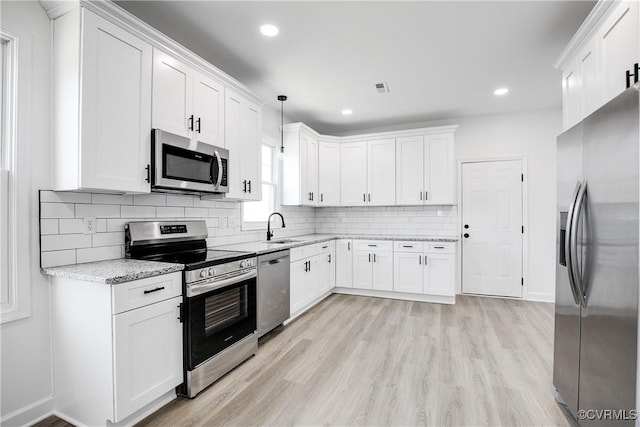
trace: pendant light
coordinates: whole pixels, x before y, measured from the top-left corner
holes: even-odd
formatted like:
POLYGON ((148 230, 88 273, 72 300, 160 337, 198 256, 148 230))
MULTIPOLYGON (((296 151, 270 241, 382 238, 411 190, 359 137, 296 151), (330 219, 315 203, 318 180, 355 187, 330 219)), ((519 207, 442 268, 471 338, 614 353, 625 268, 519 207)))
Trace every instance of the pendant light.
POLYGON ((277 98, 281 103, 281 145, 280 150, 278 154, 278 158, 281 160, 284 159, 284 116, 283 112, 284 102, 285 101, 287 100, 287 96, 283 95, 279 95, 277 98))

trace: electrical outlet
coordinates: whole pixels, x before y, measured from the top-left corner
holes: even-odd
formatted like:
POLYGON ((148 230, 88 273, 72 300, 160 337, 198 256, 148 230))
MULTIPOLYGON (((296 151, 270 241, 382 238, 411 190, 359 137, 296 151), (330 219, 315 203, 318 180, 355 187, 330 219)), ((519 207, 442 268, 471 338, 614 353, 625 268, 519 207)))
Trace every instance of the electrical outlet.
POLYGON ((96 218, 85 218, 83 219, 84 229, 84 234, 95 234, 97 231, 97 222, 96 218))

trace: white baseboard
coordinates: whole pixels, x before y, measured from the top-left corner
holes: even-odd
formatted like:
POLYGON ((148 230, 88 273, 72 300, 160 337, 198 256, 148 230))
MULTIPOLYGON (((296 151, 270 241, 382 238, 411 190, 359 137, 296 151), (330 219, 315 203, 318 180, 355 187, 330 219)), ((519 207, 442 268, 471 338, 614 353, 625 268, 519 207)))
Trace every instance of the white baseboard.
POLYGON ((412 301, 445 304, 455 304, 455 296, 424 295, 422 294, 405 294, 401 293, 366 289, 353 288, 335 287, 333 292, 341 294, 365 296, 412 301))
POLYGON ((52 395, 10 413, 4 416, 0 420, 0 424, 3 426, 26 426, 34 424, 54 414, 54 399, 52 395))
POLYGON ((542 302, 555 303, 555 293, 540 293, 528 292, 525 299, 523 300, 529 301, 542 302))

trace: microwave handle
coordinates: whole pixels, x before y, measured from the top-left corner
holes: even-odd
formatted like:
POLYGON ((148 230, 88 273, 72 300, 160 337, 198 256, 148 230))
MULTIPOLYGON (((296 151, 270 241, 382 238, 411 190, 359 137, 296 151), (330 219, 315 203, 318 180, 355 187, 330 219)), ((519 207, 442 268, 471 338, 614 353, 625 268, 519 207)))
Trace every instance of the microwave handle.
POLYGON ((217 150, 213 152, 215 153, 214 154, 218 164, 218 174, 215 186, 217 189, 221 185, 223 176, 223 166, 221 158, 219 153, 217 150))

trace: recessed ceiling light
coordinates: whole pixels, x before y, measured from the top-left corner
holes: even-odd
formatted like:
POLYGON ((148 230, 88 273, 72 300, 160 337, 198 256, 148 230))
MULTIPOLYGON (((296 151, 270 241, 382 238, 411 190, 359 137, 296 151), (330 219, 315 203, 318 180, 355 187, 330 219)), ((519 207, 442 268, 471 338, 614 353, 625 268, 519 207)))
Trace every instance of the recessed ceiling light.
POLYGON ((501 88, 499 88, 494 91, 494 95, 499 96, 506 95, 509 91, 509 89, 505 87, 501 88))
POLYGON ((350 115, 354 112, 350 109, 344 109, 340 112, 344 115, 350 115))
POLYGON ((279 29, 274 25, 270 24, 265 24, 260 27, 260 29, 261 33, 266 36, 271 37, 275 36, 279 33, 279 29))

